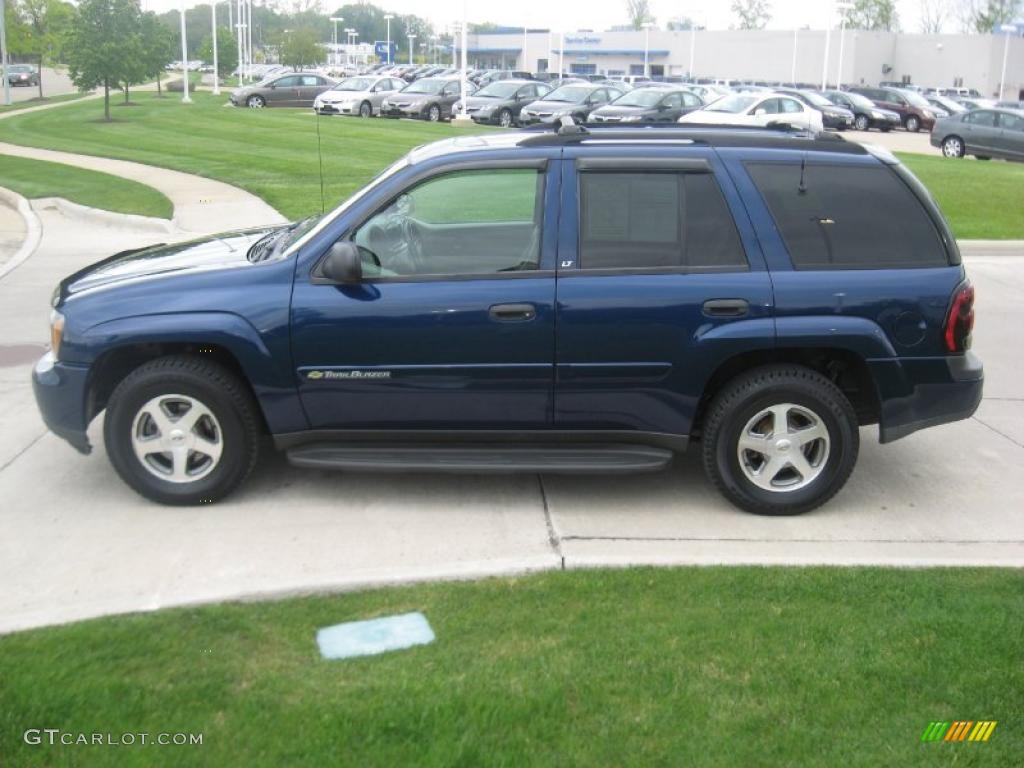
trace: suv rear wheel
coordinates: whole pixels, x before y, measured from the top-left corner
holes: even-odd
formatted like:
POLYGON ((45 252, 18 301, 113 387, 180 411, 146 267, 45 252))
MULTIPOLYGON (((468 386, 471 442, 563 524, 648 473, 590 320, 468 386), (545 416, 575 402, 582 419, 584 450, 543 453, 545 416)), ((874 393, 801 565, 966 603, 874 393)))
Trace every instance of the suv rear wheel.
POLYGON ((146 363, 129 374, 110 396, 104 426, 104 441, 112 464, 122 479, 142 496, 161 503, 182 505, 213 502, 227 495, 243 481, 254 467, 258 454, 259 432, 257 408, 246 388, 229 370, 212 361, 186 356, 169 356, 146 363))
POLYGON ((812 370, 791 364, 757 368, 733 380, 716 396, 709 409, 703 432, 703 456, 706 473, 719 490, 733 503, 746 511, 767 515, 791 515, 804 513, 826 502, 842 488, 854 468, 859 448, 859 435, 855 413, 847 398, 830 380, 812 370))

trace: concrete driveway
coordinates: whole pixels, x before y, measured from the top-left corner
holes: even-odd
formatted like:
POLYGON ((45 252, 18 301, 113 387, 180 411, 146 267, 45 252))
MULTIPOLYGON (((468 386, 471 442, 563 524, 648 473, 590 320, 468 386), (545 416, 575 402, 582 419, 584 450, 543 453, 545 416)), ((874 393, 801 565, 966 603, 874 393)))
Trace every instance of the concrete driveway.
POLYGON ((840 563, 1024 565, 1024 390, 1018 330, 1024 323, 1024 254, 968 256, 967 265, 978 291, 976 345, 987 366, 986 398, 976 418, 923 432, 887 446, 877 445, 875 429, 864 429, 860 462, 847 488, 825 508, 799 518, 756 518, 733 509, 703 479, 696 452, 679 458, 668 472, 630 477, 457 476, 345 474, 292 469, 279 456, 267 455, 248 484, 231 499, 209 508, 177 509, 146 503, 120 482, 104 457, 99 420, 90 430, 96 452, 85 458, 43 429, 29 387, 30 366, 45 344, 49 294, 59 277, 116 249, 141 244, 138 236, 112 228, 91 232, 81 220, 60 222, 58 211, 43 211, 44 242, 32 258, 0 281, 0 563, 0 632, 106 614, 206 601, 432 578, 453 578, 545 568, 656 563, 840 563))

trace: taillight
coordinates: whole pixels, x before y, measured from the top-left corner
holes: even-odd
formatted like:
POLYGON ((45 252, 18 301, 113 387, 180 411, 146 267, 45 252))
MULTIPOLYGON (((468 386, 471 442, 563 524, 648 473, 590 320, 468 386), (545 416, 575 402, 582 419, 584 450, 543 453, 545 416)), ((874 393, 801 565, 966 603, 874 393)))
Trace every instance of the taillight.
POLYGON ((974 288, 968 281, 960 285, 954 294, 946 320, 944 332, 945 347, 949 353, 962 353, 970 347, 971 337, 974 321, 974 311, 973 307, 975 294, 974 288))

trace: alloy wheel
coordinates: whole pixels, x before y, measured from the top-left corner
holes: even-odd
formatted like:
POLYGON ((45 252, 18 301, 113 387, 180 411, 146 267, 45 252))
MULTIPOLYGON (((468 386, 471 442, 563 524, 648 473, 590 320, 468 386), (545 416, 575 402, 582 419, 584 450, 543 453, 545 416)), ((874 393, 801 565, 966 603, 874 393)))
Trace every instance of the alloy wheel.
POLYGON ((791 403, 783 403, 762 409, 746 423, 739 436, 737 450, 740 468, 748 480, 761 489, 774 492, 791 492, 807 486, 819 477, 827 463, 831 445, 828 429, 821 417, 809 408, 791 403))
POLYGON ((132 422, 131 434, 132 448, 141 465, 151 474, 162 480, 174 483, 190 483, 207 476, 217 467, 223 452, 223 435, 219 422, 209 407, 197 399, 186 395, 168 394, 152 398, 139 409, 132 422))
POLYGON ((942 143, 942 151, 944 156, 948 158, 959 158, 963 157, 964 149, 962 141, 957 137, 949 137, 942 143))

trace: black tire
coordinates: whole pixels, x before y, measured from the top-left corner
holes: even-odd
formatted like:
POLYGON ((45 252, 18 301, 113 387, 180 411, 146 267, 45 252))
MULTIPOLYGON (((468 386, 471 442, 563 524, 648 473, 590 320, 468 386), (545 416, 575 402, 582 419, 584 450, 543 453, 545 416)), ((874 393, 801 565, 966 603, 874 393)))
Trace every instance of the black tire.
POLYGON ((907 131, 912 132, 919 132, 921 127, 919 118, 914 115, 910 115, 905 119, 904 126, 907 131))
POLYGON ((855 116, 854 126, 857 131, 868 131, 870 128, 870 121, 867 115, 863 114, 859 114, 855 116))
MULTIPOLYGON (((729 382, 712 401, 703 424, 702 448, 705 471, 718 490, 737 507, 752 513, 764 515, 791 515, 802 514, 827 502, 843 487, 853 470, 859 450, 859 434, 855 412, 849 401, 836 385, 819 373, 801 366, 780 364, 756 368, 729 382), (821 456, 817 475, 806 485, 789 490, 768 490, 754 483, 740 463, 739 440, 749 422, 765 409, 784 403, 792 404, 817 416, 828 433, 827 455, 821 456)), ((780 475, 796 471, 784 468, 780 475)), ((791 450, 788 441, 785 450, 791 450)))
POLYGON ((509 128, 513 127, 514 122, 512 112, 508 109, 502 109, 498 118, 498 124, 503 127, 509 128))
POLYGON ((440 122, 442 114, 440 107, 436 104, 432 104, 427 109, 425 113, 425 119, 430 122, 440 122))
POLYGON ((372 107, 371 102, 365 101, 360 105, 359 113, 360 117, 364 118, 368 118, 372 116, 372 107))
POLYGON ((944 138, 939 146, 944 157, 956 159, 963 158, 966 153, 966 147, 963 139, 956 135, 952 135, 944 138))
POLYGON ((211 360, 182 355, 159 358, 144 364, 130 373, 115 389, 108 402, 104 426, 104 442, 112 464, 119 475, 127 484, 144 497, 163 504, 188 505, 214 502, 226 496, 245 480, 255 465, 258 457, 261 424, 257 405, 245 385, 225 367, 211 360), (174 394, 196 399, 211 412, 219 429, 220 457, 208 473, 193 481, 173 482, 159 478, 135 453, 134 442, 137 416, 142 408, 154 398, 174 394))
POLYGON ((987 161, 991 160, 991 157, 989 156, 975 155, 976 159, 980 161, 987 161))
POLYGON ((247 98, 246 105, 250 108, 263 108, 266 106, 266 102, 265 98, 257 94, 258 95, 253 95, 247 98))

